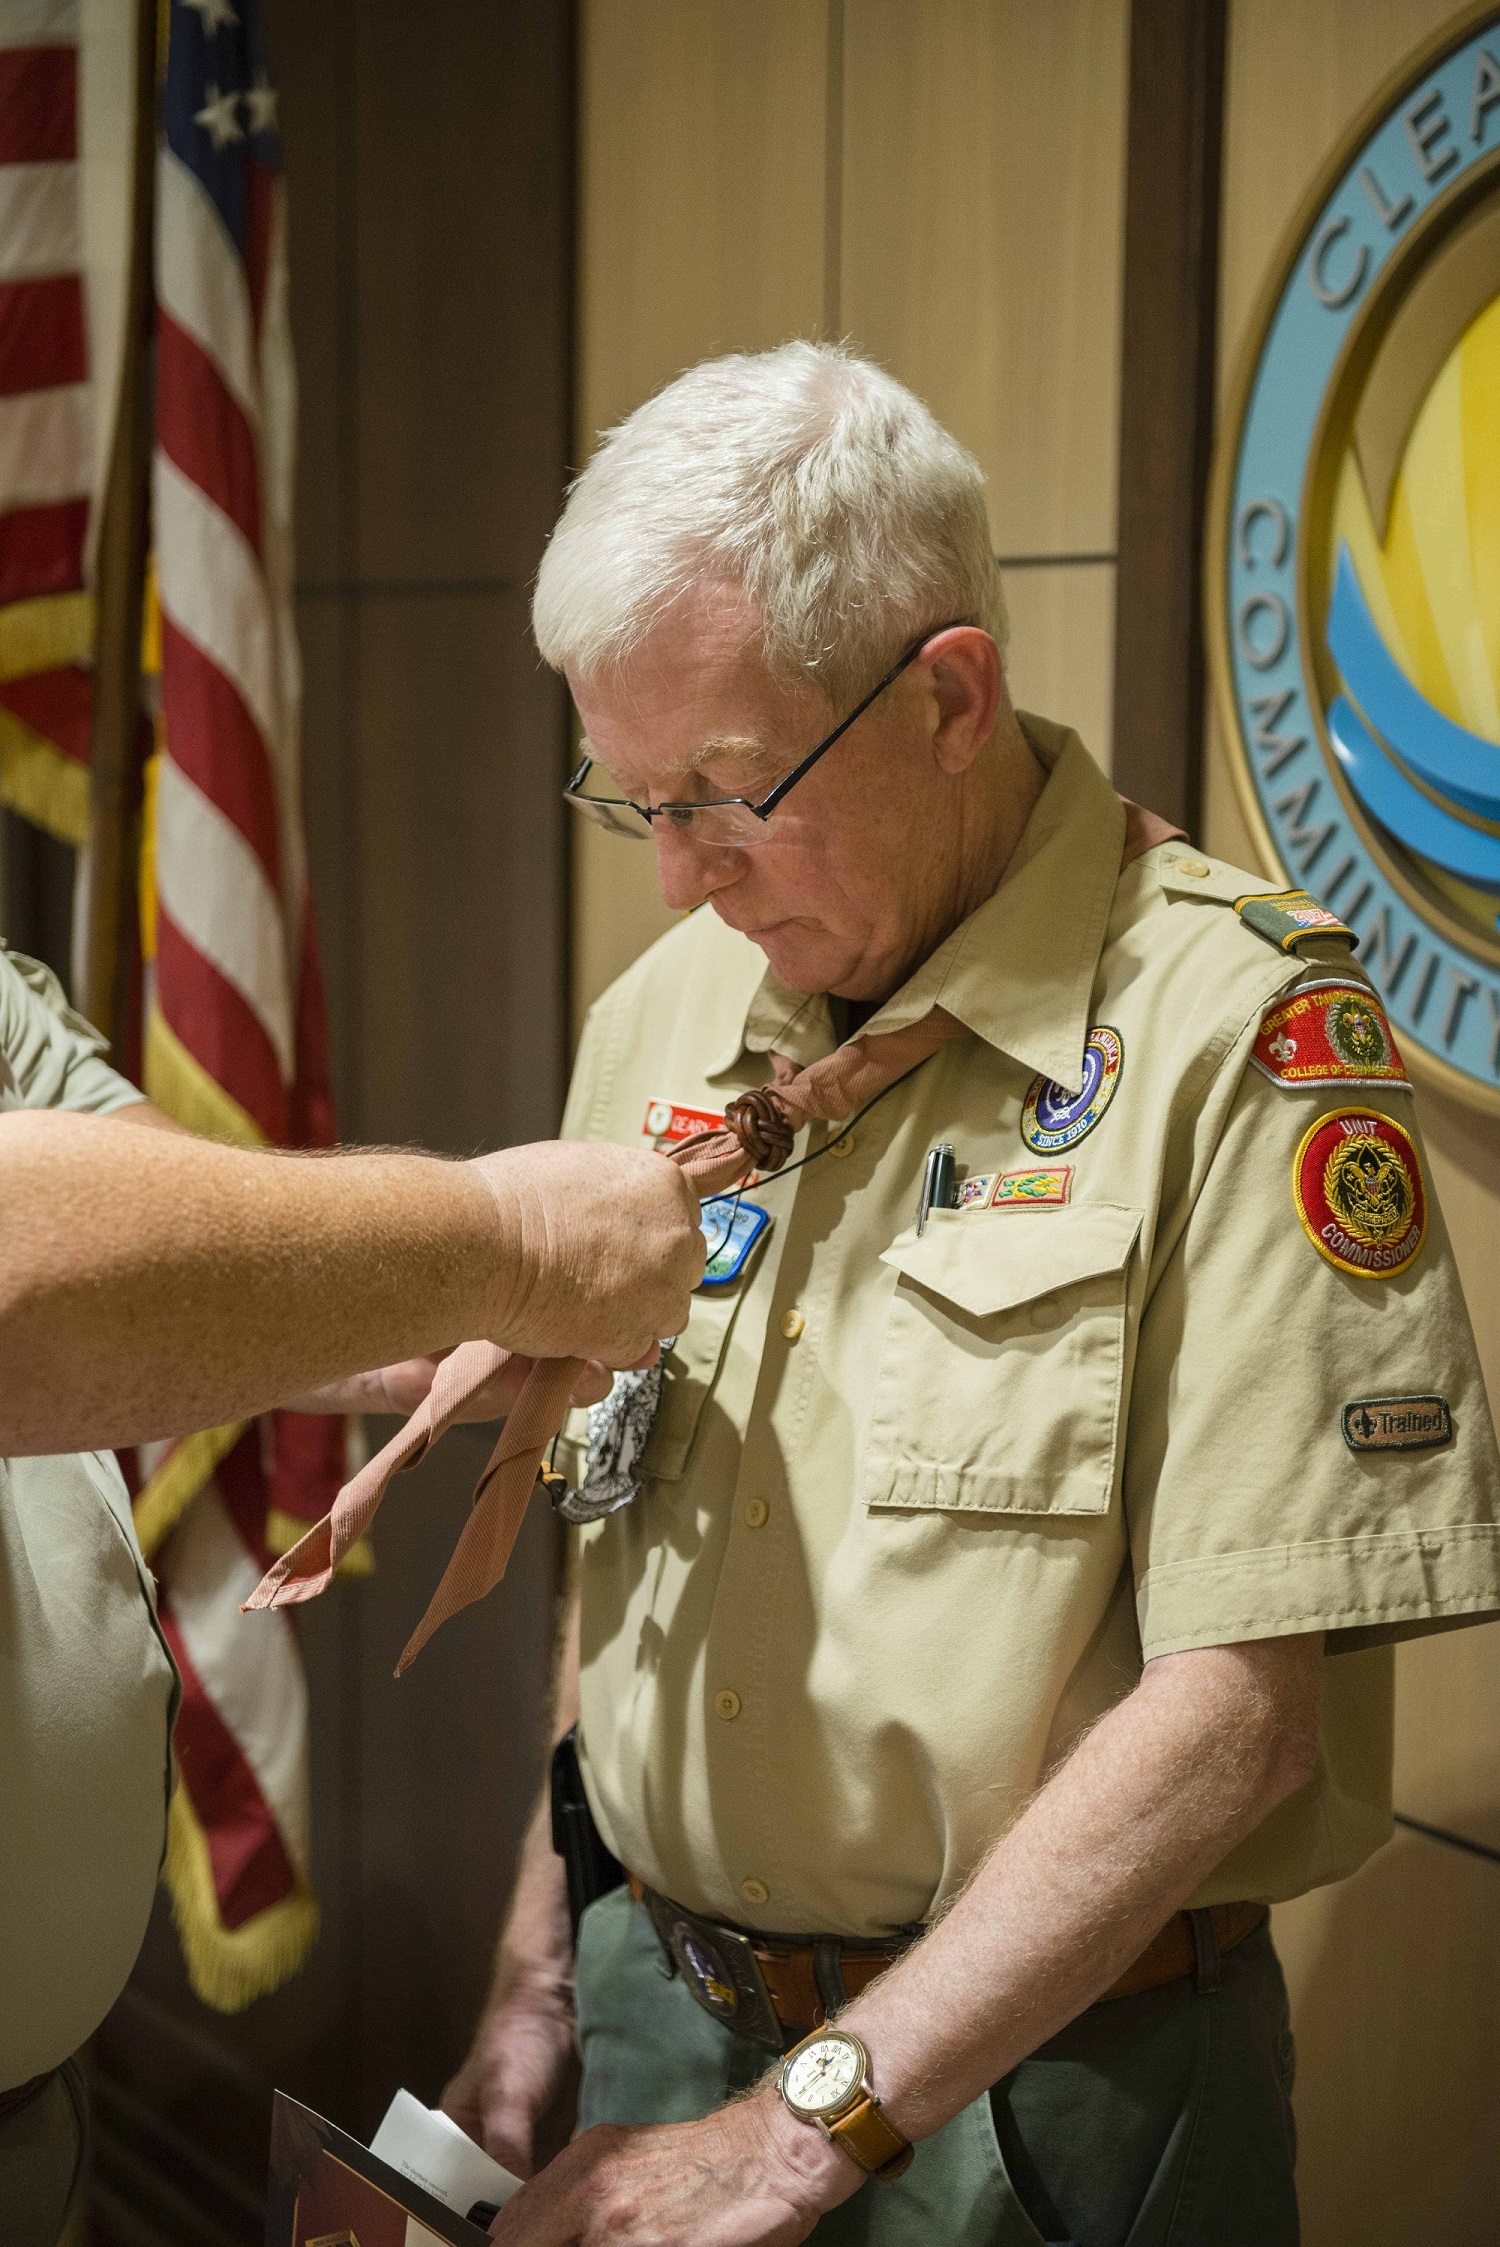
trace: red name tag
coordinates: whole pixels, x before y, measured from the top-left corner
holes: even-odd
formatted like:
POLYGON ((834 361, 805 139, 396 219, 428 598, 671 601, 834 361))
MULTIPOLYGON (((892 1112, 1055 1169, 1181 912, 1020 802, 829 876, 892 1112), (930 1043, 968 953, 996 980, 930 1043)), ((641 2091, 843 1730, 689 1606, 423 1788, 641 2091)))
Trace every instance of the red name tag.
POLYGON ((678 1104, 665 1097, 658 1096, 649 1101, 642 1127, 643 1133, 661 1148, 668 1149, 701 1133, 723 1129, 724 1119, 722 1112, 704 1111, 678 1104))

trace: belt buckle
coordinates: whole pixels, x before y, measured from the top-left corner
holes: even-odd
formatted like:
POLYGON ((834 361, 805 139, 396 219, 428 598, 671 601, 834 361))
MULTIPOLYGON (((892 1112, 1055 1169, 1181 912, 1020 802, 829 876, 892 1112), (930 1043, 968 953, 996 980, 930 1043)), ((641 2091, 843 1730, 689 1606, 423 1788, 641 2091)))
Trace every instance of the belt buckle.
POLYGON ((705 2012, 735 2033, 779 2055, 785 2051, 785 2037, 749 1938, 722 1924, 703 1919, 647 1887, 643 1898, 657 1936, 681 1975, 687 1991, 705 2012))

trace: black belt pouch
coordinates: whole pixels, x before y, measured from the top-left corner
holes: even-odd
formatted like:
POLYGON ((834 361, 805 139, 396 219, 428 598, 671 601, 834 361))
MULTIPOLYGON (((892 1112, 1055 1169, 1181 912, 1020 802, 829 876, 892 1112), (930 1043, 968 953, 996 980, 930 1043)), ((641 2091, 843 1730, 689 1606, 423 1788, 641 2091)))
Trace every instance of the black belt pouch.
POLYGON ((623 1885, 627 1877, 623 1867, 607 1848, 594 1821, 581 1778, 574 1725, 564 1736, 553 1753, 550 1780, 551 1831, 554 1851, 564 1862, 571 1924, 575 1946, 582 1914, 591 1904, 623 1885))

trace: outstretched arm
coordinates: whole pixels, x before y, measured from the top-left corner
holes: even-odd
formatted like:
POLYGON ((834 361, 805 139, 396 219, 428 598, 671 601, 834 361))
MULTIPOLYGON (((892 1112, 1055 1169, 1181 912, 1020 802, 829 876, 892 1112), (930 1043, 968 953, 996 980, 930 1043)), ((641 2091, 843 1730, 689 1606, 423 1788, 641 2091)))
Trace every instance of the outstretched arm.
POLYGON ((0 1453, 39 1453, 134 1443, 234 1420, 374 1367, 427 1356, 478 1336, 520 1353, 636 1364, 684 1323, 703 1255, 696 1200, 683 1174, 659 1157, 600 1144, 530 1146, 459 1163, 394 1151, 314 1156, 235 1150, 173 1131, 119 1130, 114 1119, 52 1111, 13 1111, 0 1120, 0 1453))

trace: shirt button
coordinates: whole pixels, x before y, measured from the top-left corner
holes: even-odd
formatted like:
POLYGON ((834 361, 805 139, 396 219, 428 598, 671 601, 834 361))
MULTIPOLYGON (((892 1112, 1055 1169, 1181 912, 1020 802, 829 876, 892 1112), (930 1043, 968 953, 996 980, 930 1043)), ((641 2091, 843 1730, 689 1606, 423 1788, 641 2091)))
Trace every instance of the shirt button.
POLYGON ((744 1901, 753 1905, 763 1905, 769 1901, 769 1889, 761 1879, 752 1875, 745 1878, 739 1883, 739 1891, 744 1901))
POLYGON ((805 1330, 806 1321, 803 1313, 797 1309, 789 1309, 783 1316, 780 1323, 781 1334, 789 1342, 796 1342, 805 1330))
POLYGON ((1061 1309, 1055 1297, 1044 1296, 1032 1304, 1030 1312, 1030 1322, 1033 1328, 1039 1331, 1047 1331, 1057 1327, 1061 1320, 1061 1309))
POLYGON ((853 1131, 847 1131, 829 1145, 828 1152, 836 1159, 846 1158, 853 1153, 855 1144, 853 1131))
POLYGON ((1194 857, 1184 857, 1175 861, 1176 870, 1179 875, 1193 879, 1207 878, 1211 873, 1211 867, 1204 860, 1194 857))
POLYGON ((767 1522, 769 1515, 769 1504, 762 1498, 757 1497, 747 1501, 744 1510, 744 1519, 747 1526, 753 1530, 763 1527, 767 1522))
POLYGON ((741 1712, 742 1703, 739 1694, 732 1689, 725 1688, 717 1692, 714 1697, 714 1707, 716 1715, 722 1720, 727 1722, 735 1720, 741 1712))

